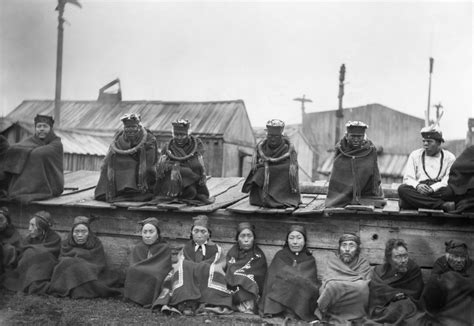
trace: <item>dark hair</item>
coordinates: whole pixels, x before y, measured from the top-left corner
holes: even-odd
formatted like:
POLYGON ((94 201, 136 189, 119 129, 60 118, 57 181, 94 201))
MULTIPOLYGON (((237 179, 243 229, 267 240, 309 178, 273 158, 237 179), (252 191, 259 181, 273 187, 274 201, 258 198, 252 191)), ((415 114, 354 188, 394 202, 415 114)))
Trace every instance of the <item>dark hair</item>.
POLYGON ((150 224, 150 225, 154 226, 157 232, 158 236, 157 242, 161 240, 161 233, 160 229, 157 225, 150 223, 143 223, 145 224, 141 225, 140 232, 144 229, 143 228, 146 224, 150 224))
MULTIPOLYGON (((249 230, 252 232, 254 239, 254 243, 256 239, 256 234, 254 229, 247 229, 249 230)), ((240 234, 243 230, 239 231, 236 232, 235 240, 238 242, 238 238, 240 234)))
POLYGON ((309 255, 312 255, 311 250, 310 252, 307 248, 307 241, 306 234, 303 232, 296 230, 289 230, 286 235, 285 239, 285 243, 283 247, 284 248, 289 248, 288 239, 289 234, 294 231, 296 231, 303 235, 304 240, 305 242, 304 246, 301 251, 303 253, 305 253, 309 255))
POLYGON ((390 239, 386 242, 385 251, 385 260, 386 262, 390 261, 390 260, 392 256, 392 250, 398 247, 403 247, 407 250, 408 250, 406 242, 402 239, 390 239))
MULTIPOLYGON (((205 228, 208 230, 209 236, 209 240, 212 236, 212 232, 209 228, 205 228)), ((191 229, 190 236, 191 241, 193 239, 192 234, 193 228, 194 230, 194 224, 191 229)))

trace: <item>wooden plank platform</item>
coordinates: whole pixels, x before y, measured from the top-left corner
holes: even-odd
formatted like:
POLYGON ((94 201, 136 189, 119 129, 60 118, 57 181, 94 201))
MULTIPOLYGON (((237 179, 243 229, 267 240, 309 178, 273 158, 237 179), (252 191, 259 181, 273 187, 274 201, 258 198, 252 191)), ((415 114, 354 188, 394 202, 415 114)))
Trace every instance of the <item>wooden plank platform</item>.
POLYGON ((128 203, 124 202, 112 204, 94 200, 94 180, 98 180, 98 172, 88 172, 80 171, 65 175, 66 185, 78 189, 69 191, 59 197, 35 202, 25 205, 9 202, 3 203, 10 208, 13 222, 23 233, 27 230, 30 217, 39 210, 49 210, 56 222, 53 228, 65 236, 69 231, 74 217, 80 215, 93 216, 98 219, 92 223, 92 228, 103 241, 109 265, 123 272, 127 265, 127 258, 133 245, 140 239, 138 221, 151 216, 157 217, 161 224, 161 232, 164 238, 177 247, 189 239, 193 216, 204 213, 208 215, 210 220, 213 240, 221 244, 226 250, 235 243, 236 228, 239 222, 248 221, 256 226, 257 242, 265 253, 269 263, 275 253, 283 246, 288 228, 291 224, 304 224, 308 231, 307 245, 315 257, 319 268, 323 269, 328 258, 337 249, 339 236, 345 232, 355 232, 361 236, 362 244, 362 254, 366 256, 371 264, 379 264, 383 262, 384 249, 386 241, 391 238, 402 238, 407 241, 410 255, 428 272, 436 258, 444 255, 444 242, 453 239, 465 241, 470 248, 474 248, 474 213, 454 214, 447 214, 441 211, 413 210, 400 210, 397 198, 389 198, 386 207, 369 211, 339 208, 325 209, 324 204, 327 188, 320 182, 313 187, 308 184, 301 188, 317 193, 302 193, 302 203, 297 210, 270 210, 257 207, 249 207, 247 195, 241 192, 243 178, 209 178, 208 184, 211 194, 217 198, 213 204, 201 206, 182 205, 177 208, 165 209, 146 203, 128 203))

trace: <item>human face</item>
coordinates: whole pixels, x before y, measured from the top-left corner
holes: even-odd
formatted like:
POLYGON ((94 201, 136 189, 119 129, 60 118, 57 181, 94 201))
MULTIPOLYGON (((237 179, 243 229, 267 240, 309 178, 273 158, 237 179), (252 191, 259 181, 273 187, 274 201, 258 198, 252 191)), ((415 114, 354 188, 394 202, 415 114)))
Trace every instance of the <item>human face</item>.
POLYGON ((280 134, 268 134, 267 137, 268 144, 271 148, 275 148, 279 146, 282 142, 282 135, 280 134))
POLYGON ((252 248, 253 246, 254 240, 254 236, 252 231, 248 229, 243 229, 239 234, 238 239, 239 247, 244 250, 248 250, 252 248))
POLYGON ((188 136, 187 132, 181 131, 177 131, 175 132, 174 133, 174 139, 176 144, 181 147, 185 145, 186 144, 188 140, 188 136))
POLYGON ((35 132, 36 136, 40 139, 45 139, 48 135, 50 133, 51 129, 50 125, 44 122, 37 122, 35 126, 35 132))
POLYGON ((462 255, 450 253, 448 253, 446 254, 448 263, 451 268, 456 271, 462 271, 465 267, 467 260, 467 259, 466 255, 462 255))
POLYGON ((201 245, 205 243, 209 238, 209 233, 208 229, 202 226, 194 226, 192 230, 192 236, 193 240, 196 244, 201 245))
POLYGON ((354 261, 357 255, 358 247, 357 243, 354 241, 350 240, 348 241, 344 241, 340 244, 339 251, 339 255, 341 260, 346 264, 348 264, 354 261))
POLYGON ((349 145, 350 146, 353 148, 360 148, 364 139, 365 135, 364 134, 360 134, 348 133, 346 137, 349 145))
POLYGON ((79 224, 75 226, 73 230, 73 238, 75 243, 79 245, 82 245, 86 243, 88 238, 89 232, 89 230, 87 226, 83 224, 79 224))
POLYGON ((426 155, 431 156, 433 156, 437 154, 440 150, 441 144, 439 141, 432 139, 423 138, 422 142, 423 144, 423 148, 425 149, 426 155))
POLYGON ((289 233, 288 238, 288 243, 290 251, 294 253, 300 252, 303 250, 305 243, 304 235, 297 231, 293 231, 289 233))
POLYGON ((41 233, 37 225, 36 218, 34 217, 30 219, 29 225, 29 229, 28 229, 30 237, 32 238, 36 238, 40 236, 41 233))
POLYGON ((140 126, 136 123, 132 123, 126 122, 128 123, 124 123, 124 131, 126 138, 130 139, 134 139, 137 135, 140 130, 140 126))
POLYGON ((407 267, 408 263, 409 256, 407 250, 402 246, 400 246, 393 249, 392 248, 391 260, 390 258, 390 263, 394 269, 398 272, 402 273, 406 273, 408 269, 407 267))
POLYGON ((158 232, 155 226, 149 223, 148 223, 144 225, 142 229, 142 236, 143 242, 147 245, 151 245, 156 242, 159 236, 158 237, 158 232))

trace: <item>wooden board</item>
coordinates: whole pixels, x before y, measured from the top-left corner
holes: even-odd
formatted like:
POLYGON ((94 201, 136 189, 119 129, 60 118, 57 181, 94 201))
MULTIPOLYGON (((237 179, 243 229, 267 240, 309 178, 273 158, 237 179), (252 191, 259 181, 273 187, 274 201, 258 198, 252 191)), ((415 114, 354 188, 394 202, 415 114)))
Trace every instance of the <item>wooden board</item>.
POLYGON ((304 205, 307 199, 308 200, 310 201, 304 207, 300 207, 292 213, 296 216, 301 216, 313 214, 321 214, 324 212, 325 206, 325 200, 326 196, 324 195, 315 195, 314 197, 310 197, 306 194, 302 194, 302 200, 304 205))
POLYGON ((387 203, 383 209, 383 213, 392 214, 394 214, 399 213, 400 209, 399 206, 399 202, 398 200, 394 200, 390 199, 386 201, 388 202, 387 203))
POLYGON ((64 187, 65 189, 62 195, 66 195, 72 193, 85 190, 92 188, 96 186, 98 182, 100 173, 99 171, 90 171, 80 170, 82 171, 77 171, 64 174, 64 187))
POLYGON ((240 213, 245 214, 255 214, 253 213, 262 214, 273 214, 280 215, 284 214, 287 215, 292 213, 296 208, 288 208, 284 209, 274 208, 269 208, 251 205, 249 202, 248 198, 244 198, 238 202, 226 208, 228 210, 232 212, 240 213))

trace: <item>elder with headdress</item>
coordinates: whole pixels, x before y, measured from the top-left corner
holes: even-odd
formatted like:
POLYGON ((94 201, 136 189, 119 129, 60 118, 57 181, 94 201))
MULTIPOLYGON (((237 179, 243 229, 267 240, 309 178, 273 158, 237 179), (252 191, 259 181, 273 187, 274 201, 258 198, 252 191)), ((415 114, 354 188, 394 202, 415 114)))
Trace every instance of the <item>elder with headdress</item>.
POLYGON ((252 161, 252 168, 243 185, 242 192, 249 193, 249 201, 251 205, 277 208, 296 207, 301 203, 301 199, 299 189, 298 166, 297 155, 295 148, 288 138, 283 135, 285 123, 279 119, 268 120, 266 127, 267 135, 265 139, 258 143, 252 161))
POLYGON ((170 197, 174 199, 182 200, 190 204, 203 205, 213 203, 213 198, 210 198, 209 191, 206 184, 207 177, 203 158, 204 146, 201 140, 194 136, 189 134, 190 122, 184 119, 180 119, 172 123, 173 138, 166 144, 161 152, 161 156, 159 160, 157 169, 158 177, 155 193, 162 196, 170 197))
POLYGON ((193 218, 193 225, 191 229, 191 238, 184 246, 179 255, 178 261, 173 264, 173 269, 165 279, 162 291, 152 307, 161 307, 161 312, 174 312, 188 316, 206 314, 210 312, 220 314, 228 314, 232 312, 232 299, 231 292, 227 288, 224 269, 226 261, 221 246, 211 240, 210 221, 206 215, 199 215, 193 218))
POLYGON ((383 324, 397 325, 416 324, 415 320, 419 317, 419 313, 418 301, 423 290, 424 284, 420 268, 415 261, 409 258, 408 247, 405 241, 401 239, 389 239, 386 244, 385 249, 385 260, 384 264, 376 266, 373 271, 369 285, 369 313, 372 321, 383 324))
MULTIPOLYGON (((22 244, 22 240, 20 235, 15 227, 12 223, 9 211, 7 207, 0 207, 0 239, 2 262, 3 270, 12 270, 16 265, 21 248, 22 244)), ((0 275, 3 273, 0 269, 0 275)))
POLYGON ((238 224, 236 239, 237 243, 229 250, 226 256, 227 263, 226 272, 226 280, 229 288, 234 291, 233 298, 234 309, 243 313, 256 313, 258 301, 262 293, 267 267, 266 257, 262 250, 257 246, 256 242, 255 227, 248 222, 243 222, 238 224))
POLYGON ((452 326, 471 325, 474 321, 474 265, 471 257, 469 257, 469 252, 467 244, 462 241, 451 240, 445 243, 446 254, 437 259, 432 270, 430 278, 425 287, 422 298, 426 312, 422 319, 423 323, 419 325, 447 325, 452 326))
POLYGON ((18 143, 11 145, 5 153, 3 165, 3 171, 10 179, 8 187, 8 197, 14 201, 27 202, 59 196, 63 191, 64 186, 63 167, 63 146, 60 138, 56 136, 53 130, 54 119, 50 116, 38 115, 34 118, 35 132, 33 136, 29 137, 18 143))
POLYGON ((421 129, 423 147, 412 152, 409 156, 405 169, 403 183, 399 186, 398 191, 400 208, 407 209, 416 209, 420 208, 435 209, 441 209, 447 212, 453 211, 456 205, 450 199, 452 196, 452 192, 447 186, 451 167, 456 157, 450 152, 442 148, 442 144, 444 141, 441 130, 436 126, 431 126, 421 129))
POLYGON ((127 270, 124 289, 124 297, 145 307, 151 306, 155 297, 159 295, 165 278, 172 268, 171 251, 169 244, 162 239, 158 221, 154 216, 138 222, 141 226, 141 232, 142 240, 133 248, 129 259, 130 265, 127 270))
POLYGON ((377 156, 377 150, 375 146, 366 136, 366 131, 368 125, 360 121, 350 121, 346 123, 346 135, 336 144, 334 162, 329 181, 328 192, 325 203, 325 207, 344 207, 349 204, 354 205, 372 205, 376 207, 382 207, 386 203, 383 197, 383 193, 381 185, 381 178, 378 165, 377 156))
POLYGON ((118 280, 106 269, 106 258, 102 243, 95 235, 90 228, 90 219, 84 216, 78 216, 74 218, 73 225, 66 239, 62 241, 59 261, 52 275, 48 292, 49 294, 61 297, 82 298, 108 297, 122 294, 114 285, 118 280))
POLYGON ((155 136, 147 129, 142 125, 140 115, 135 113, 129 113, 120 118, 123 124, 123 129, 116 133, 102 164, 100 176, 95 192, 95 199, 108 202, 127 201, 149 201, 153 196, 153 190, 156 180, 157 144, 155 136))
POLYGON ((284 247, 276 253, 268 269, 262 296, 259 305, 259 312, 262 317, 281 317, 298 319, 309 321, 314 320, 314 312, 317 305, 319 286, 316 263, 315 259, 312 254, 307 248, 307 236, 306 229, 300 225, 291 225, 286 236, 284 247))
POLYGON ((319 319, 328 322, 338 324, 350 324, 350 321, 360 320, 366 316, 368 307, 369 293, 369 289, 368 285, 370 278, 371 268, 368 261, 364 257, 360 256, 361 244, 359 236, 349 232, 342 235, 339 240, 338 252, 330 256, 325 267, 323 274, 323 282, 320 292, 318 303, 317 315, 319 319))
POLYGON ((12 291, 24 292, 30 294, 42 294, 46 293, 53 270, 58 261, 57 258, 60 252, 61 240, 60 236, 51 228, 53 224, 53 220, 49 212, 43 211, 39 211, 33 215, 29 223, 29 232, 20 251, 16 269, 6 272, 3 282, 3 286, 12 291))

